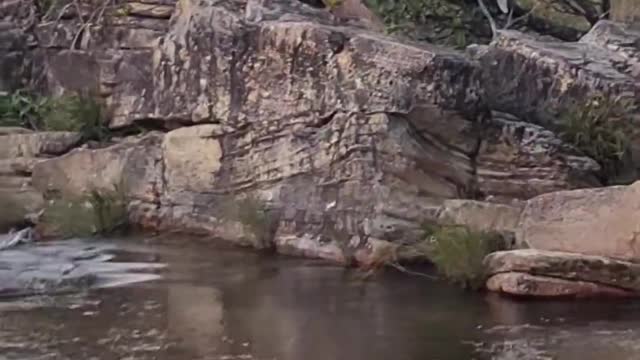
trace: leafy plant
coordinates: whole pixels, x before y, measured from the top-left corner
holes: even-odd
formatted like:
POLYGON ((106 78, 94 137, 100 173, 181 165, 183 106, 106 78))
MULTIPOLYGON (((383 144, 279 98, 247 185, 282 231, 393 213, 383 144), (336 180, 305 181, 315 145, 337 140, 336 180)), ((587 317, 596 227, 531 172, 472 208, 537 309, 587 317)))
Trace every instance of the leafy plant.
POLYGON ((606 174, 616 173, 621 161, 630 149, 630 140, 634 131, 630 117, 635 110, 635 106, 632 100, 625 99, 618 97, 613 98, 605 95, 596 95, 583 104, 574 103, 569 106, 567 110, 560 114, 560 134, 563 140, 572 145, 601 164, 606 174))
POLYGON ((425 227, 425 235, 428 245, 423 244, 429 255, 430 260, 435 264, 439 272, 452 282, 470 289, 478 289, 484 286, 485 276, 485 269, 483 263, 484 258, 490 253, 504 249, 504 243, 500 235, 493 233, 473 231, 463 226, 443 226, 439 227, 425 227))
POLYGON ((91 140, 102 142, 108 140, 111 134, 103 115, 102 107, 98 102, 95 97, 81 94, 70 94, 57 97, 46 97, 33 95, 21 90, 11 94, 0 94, 0 126, 18 126, 40 131, 72 131, 81 133, 85 141, 91 140))
POLYGON ((365 0, 368 7, 382 19, 386 26, 387 33, 402 33, 418 40, 425 40, 433 43, 454 46, 458 48, 463 48, 470 43, 479 40, 476 35, 485 32, 482 28, 486 25, 474 6, 470 6, 463 1, 455 0, 365 0))
POLYGON ((30 95, 24 90, 19 90, 11 94, 0 93, 0 126, 19 126, 39 130, 42 125, 42 114, 46 112, 48 108, 48 98, 38 97, 30 95))
POLYGON ((276 211, 269 208, 265 202, 254 195, 248 195, 241 198, 232 197, 223 201, 224 212, 223 216, 226 220, 240 222, 253 236, 253 246, 260 249, 263 249, 272 247, 272 240, 278 224, 279 218, 276 211))
POLYGON ((71 131, 80 132, 85 140, 91 140, 103 142, 110 138, 110 131, 106 125, 104 119, 101 105, 91 96, 77 94, 48 99, 47 111, 41 114, 44 129, 51 131, 71 131))

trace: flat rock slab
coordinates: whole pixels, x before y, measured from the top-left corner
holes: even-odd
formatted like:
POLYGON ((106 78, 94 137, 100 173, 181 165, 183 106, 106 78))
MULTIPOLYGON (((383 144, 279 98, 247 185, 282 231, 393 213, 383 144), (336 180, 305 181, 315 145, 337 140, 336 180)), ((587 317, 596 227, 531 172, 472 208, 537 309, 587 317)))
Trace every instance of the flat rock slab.
MULTIPOLYGON (((617 260, 604 257, 562 252, 544 251, 529 249, 525 250, 518 250, 498 252, 489 255, 484 259, 488 276, 510 273, 520 273, 557 279, 572 282, 585 282, 627 290, 633 292, 640 292, 640 264, 617 260)), ((507 277, 509 283, 515 283, 513 278, 507 277)), ((506 281, 502 275, 500 282, 506 281)), ((563 283, 560 287, 567 286, 563 283)))

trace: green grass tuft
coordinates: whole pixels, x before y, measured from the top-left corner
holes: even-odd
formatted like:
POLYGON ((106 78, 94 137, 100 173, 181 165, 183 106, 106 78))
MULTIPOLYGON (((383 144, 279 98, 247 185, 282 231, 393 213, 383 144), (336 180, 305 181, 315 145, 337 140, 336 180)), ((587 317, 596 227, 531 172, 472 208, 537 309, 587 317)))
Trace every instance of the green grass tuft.
POLYGON ((486 278, 483 260, 490 253, 504 249, 504 241, 500 235, 492 233, 472 231, 462 226, 443 226, 434 230, 426 237, 431 244, 430 259, 436 266, 441 274, 454 283, 470 289, 478 289, 483 287, 486 278))

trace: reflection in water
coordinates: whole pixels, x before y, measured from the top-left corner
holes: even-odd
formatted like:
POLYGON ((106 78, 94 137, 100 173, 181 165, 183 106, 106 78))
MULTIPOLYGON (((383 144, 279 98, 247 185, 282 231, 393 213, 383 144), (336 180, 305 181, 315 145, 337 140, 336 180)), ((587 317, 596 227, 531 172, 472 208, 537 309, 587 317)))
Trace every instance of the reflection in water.
POLYGON ((444 284, 392 272, 384 273, 370 281, 362 281, 354 272, 315 261, 265 256, 233 249, 163 245, 134 247, 123 243, 116 259, 124 261, 154 261, 169 264, 161 280, 122 287, 96 290, 89 293, 51 298, 37 297, 0 303, 0 360, 37 359, 128 359, 188 360, 192 359, 367 360, 432 360, 499 359, 621 360, 640 358, 640 305, 626 302, 517 302, 490 295, 466 293, 444 284))

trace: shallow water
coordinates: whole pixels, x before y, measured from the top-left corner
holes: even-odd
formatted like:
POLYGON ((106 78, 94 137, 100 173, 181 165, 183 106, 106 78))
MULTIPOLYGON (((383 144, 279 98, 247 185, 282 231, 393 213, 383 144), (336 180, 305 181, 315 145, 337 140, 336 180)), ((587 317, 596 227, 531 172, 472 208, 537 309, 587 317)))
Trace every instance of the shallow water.
POLYGON ((359 273, 317 261, 257 254, 247 251, 219 246, 176 243, 149 245, 130 240, 115 243, 115 261, 167 263, 162 279, 94 290, 81 294, 28 298, 0 301, 0 359, 79 359, 138 359, 179 360, 202 359, 361 360, 413 360, 518 359, 607 360, 640 359, 640 302, 520 302, 483 294, 466 293, 445 284, 390 271, 364 281, 359 273))

